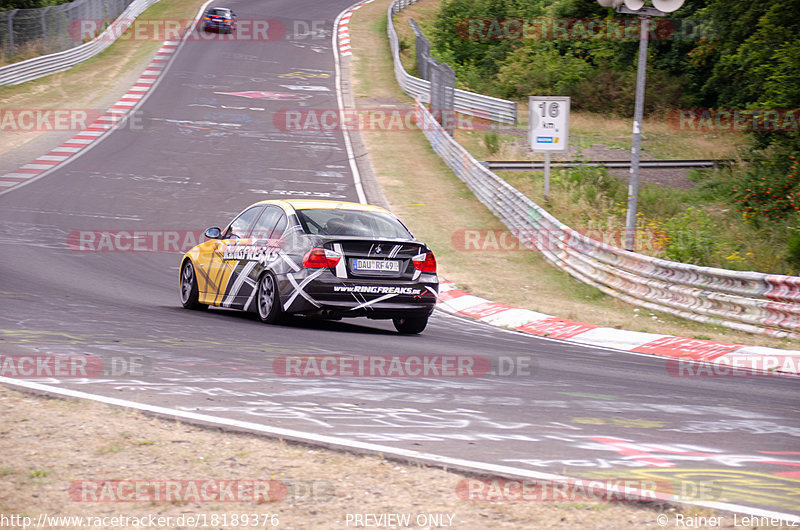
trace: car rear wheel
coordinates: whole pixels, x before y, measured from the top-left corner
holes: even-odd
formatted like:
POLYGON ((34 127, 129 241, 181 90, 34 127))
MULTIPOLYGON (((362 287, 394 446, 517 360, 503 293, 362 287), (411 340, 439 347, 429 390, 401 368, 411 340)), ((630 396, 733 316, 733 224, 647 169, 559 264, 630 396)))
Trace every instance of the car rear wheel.
POLYGON ((183 263, 181 271, 180 292, 181 302, 184 307, 190 309, 206 309, 208 305, 199 303, 199 291, 195 272, 192 261, 188 259, 183 263))
POLYGON ((398 317, 393 319, 394 326, 400 334, 420 334, 425 328, 428 321, 428 316, 423 317, 398 317))
POLYGON ((281 316, 280 300, 278 294, 277 283, 273 275, 266 271, 259 280, 257 288, 257 309, 260 320, 270 324, 278 322, 281 316))

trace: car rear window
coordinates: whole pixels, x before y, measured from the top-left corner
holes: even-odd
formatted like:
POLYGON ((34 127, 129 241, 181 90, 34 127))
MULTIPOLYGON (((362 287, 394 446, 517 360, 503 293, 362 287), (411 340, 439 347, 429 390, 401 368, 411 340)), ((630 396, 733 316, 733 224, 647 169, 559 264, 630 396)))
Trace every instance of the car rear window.
POLYGON ((413 239, 412 235, 400 221, 394 215, 379 212, 337 209, 303 209, 296 212, 305 232, 309 234, 348 236, 363 237, 376 239, 380 238, 399 239, 413 239))
POLYGON ((222 9, 210 9, 208 12, 209 15, 224 16, 228 16, 229 14, 228 10, 222 9))

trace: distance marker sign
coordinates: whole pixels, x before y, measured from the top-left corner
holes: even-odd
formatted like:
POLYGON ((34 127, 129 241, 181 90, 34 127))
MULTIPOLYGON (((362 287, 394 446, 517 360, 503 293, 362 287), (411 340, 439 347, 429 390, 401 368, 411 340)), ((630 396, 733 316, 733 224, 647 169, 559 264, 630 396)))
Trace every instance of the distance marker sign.
POLYGON ((545 97, 529 96, 529 139, 531 150, 550 152, 567 150, 569 145, 569 129, 570 97, 545 97))

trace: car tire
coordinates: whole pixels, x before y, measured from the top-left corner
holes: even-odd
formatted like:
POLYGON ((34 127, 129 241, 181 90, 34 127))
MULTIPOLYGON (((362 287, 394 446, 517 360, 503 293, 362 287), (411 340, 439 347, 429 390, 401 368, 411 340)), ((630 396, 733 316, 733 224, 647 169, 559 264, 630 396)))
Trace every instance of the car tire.
POLYGON ((183 307, 189 309, 206 309, 208 306, 199 302, 199 290, 195 270, 192 261, 188 259, 182 264, 180 279, 180 296, 183 307))
POLYGON ((281 319, 282 313, 280 305, 280 298, 278 294, 278 288, 276 279, 271 273, 265 272, 259 279, 257 287, 256 300, 256 307, 259 318, 263 322, 271 324, 276 323, 281 319))
POLYGON ((394 326, 400 334, 419 334, 424 330, 428 322, 428 316, 422 317, 397 317, 393 319, 394 326))

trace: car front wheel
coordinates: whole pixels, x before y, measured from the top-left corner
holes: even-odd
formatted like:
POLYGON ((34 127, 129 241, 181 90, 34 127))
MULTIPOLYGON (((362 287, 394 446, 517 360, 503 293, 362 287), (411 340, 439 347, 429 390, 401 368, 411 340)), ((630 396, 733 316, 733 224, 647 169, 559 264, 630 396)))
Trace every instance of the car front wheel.
POLYGON ((280 300, 278 294, 277 283, 273 275, 266 271, 259 280, 257 288, 257 308, 259 317, 261 321, 272 324, 278 322, 281 316, 280 300))
POLYGON ((393 319, 394 326, 400 334, 420 334, 425 328, 428 321, 428 316, 423 317, 398 317, 393 319))
POLYGON ((208 305, 199 303, 199 291, 194 267, 192 261, 188 259, 183 263, 181 271, 180 292, 181 302, 184 307, 190 309, 206 309, 208 305))

